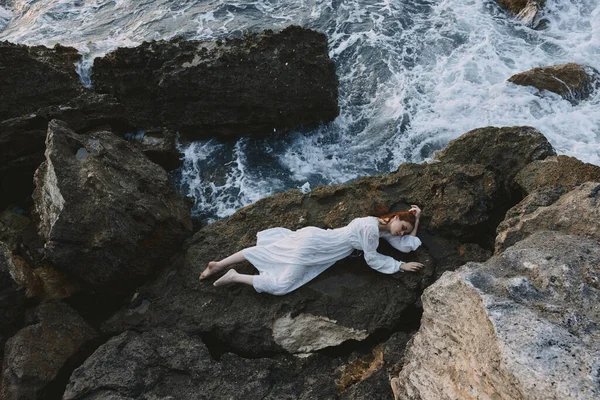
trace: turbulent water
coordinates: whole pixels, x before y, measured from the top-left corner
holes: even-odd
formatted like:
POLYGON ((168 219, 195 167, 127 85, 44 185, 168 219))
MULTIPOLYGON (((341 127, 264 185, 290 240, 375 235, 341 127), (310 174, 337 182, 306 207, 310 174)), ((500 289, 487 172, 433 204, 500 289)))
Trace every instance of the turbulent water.
POLYGON ((87 83, 90 60, 119 46, 134 46, 146 40, 171 38, 177 36, 193 39, 210 39, 296 24, 326 33, 329 39, 329 52, 340 78, 340 116, 333 122, 315 129, 259 140, 244 138, 236 142, 200 141, 184 147, 185 163, 180 177, 182 189, 197 199, 195 214, 204 219, 223 218, 241 207, 273 193, 293 188, 308 190, 316 185, 344 182, 360 176, 392 171, 404 162, 422 162, 452 139, 471 129, 484 126, 531 125, 543 132, 558 152, 600 165, 600 93, 575 106, 551 93, 538 96, 532 88, 516 86, 505 81, 511 75, 534 67, 570 62, 588 65, 600 70, 600 0, 548 0, 541 20, 532 29, 511 18, 499 8, 494 0, 311 1, 285 0, 226 1, 156 0, 124 1, 4 0, 5 7, 0 7, 0 39, 18 43, 51 45, 59 43, 76 47, 85 57, 79 68, 83 81, 87 83))

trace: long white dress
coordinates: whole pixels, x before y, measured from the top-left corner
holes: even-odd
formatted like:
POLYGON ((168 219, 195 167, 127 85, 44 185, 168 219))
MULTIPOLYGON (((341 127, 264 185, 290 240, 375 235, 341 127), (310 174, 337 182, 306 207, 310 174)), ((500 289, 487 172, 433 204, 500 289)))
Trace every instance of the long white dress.
POLYGON ((254 277, 253 284, 256 291, 279 295, 287 294, 313 279, 337 261, 348 256, 356 249, 363 251, 365 260, 370 267, 385 274, 392 274, 400 271, 401 261, 377 252, 380 237, 385 239, 394 247, 403 252, 413 251, 421 245, 421 241, 416 237, 408 235, 400 236, 393 236, 388 232, 379 232, 377 217, 364 217, 355 219, 345 227, 334 229, 323 229, 315 227, 307 227, 294 231, 284 228, 272 228, 257 233, 257 245, 242 250, 244 257, 257 268, 260 274, 254 277))

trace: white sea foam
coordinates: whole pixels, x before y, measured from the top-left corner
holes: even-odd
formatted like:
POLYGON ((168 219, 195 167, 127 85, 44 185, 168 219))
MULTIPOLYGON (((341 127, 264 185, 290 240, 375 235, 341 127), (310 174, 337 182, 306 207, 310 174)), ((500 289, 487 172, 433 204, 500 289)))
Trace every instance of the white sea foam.
MULTIPOLYGON (((552 93, 538 94, 534 88, 517 86, 506 82, 511 75, 539 66, 575 62, 600 69, 600 0, 548 0, 537 22, 543 25, 534 29, 509 16, 491 0, 351 0, 340 2, 325 0, 236 1, 212 0, 197 2, 186 0, 107 1, 16 0, 10 13, 10 22, 0 34, 0 38, 20 43, 52 45, 57 42, 77 47, 84 57, 79 69, 83 81, 90 86, 89 71, 93 58, 120 46, 134 46, 145 40, 168 39, 178 35, 188 38, 207 39, 239 34, 249 30, 278 29, 293 23, 316 29, 328 34, 330 55, 336 64, 340 82, 340 116, 331 124, 285 136, 251 141, 243 139, 233 144, 207 140, 186 146, 181 184, 197 201, 196 214, 220 219, 242 206, 277 191, 298 187, 343 182, 364 175, 391 171, 405 161, 419 162, 431 157, 433 152, 468 130, 483 126, 530 125, 543 132, 558 152, 600 165, 600 93, 575 106, 552 93)), ((0 8, 0 28, 7 19, 0 8)))
POLYGON ((13 13, 9 10, 1 6, 0 7, 0 32, 3 30, 12 18, 13 17, 13 13))

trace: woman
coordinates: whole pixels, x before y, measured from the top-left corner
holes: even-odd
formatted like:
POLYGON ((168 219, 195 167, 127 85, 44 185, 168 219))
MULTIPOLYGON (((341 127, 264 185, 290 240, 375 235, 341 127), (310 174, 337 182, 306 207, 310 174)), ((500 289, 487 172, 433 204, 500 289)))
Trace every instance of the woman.
POLYGON ((382 273, 391 274, 401 271, 417 271, 423 268, 423 264, 415 262, 404 263, 376 252, 380 238, 386 239, 394 247, 403 252, 410 252, 419 247, 422 242, 416 237, 421 211, 418 206, 412 205, 409 211, 398 212, 378 217, 357 218, 343 228, 325 230, 317 227, 307 227, 294 231, 283 228, 272 228, 257 233, 257 245, 242 250, 220 261, 211 261, 200 276, 201 280, 233 265, 247 260, 259 270, 259 275, 238 274, 233 268, 214 283, 214 287, 235 283, 241 283, 253 286, 257 292, 265 292, 275 295, 284 295, 296 289, 314 278, 337 261, 350 255, 355 249, 362 250, 367 264, 372 268, 382 273))

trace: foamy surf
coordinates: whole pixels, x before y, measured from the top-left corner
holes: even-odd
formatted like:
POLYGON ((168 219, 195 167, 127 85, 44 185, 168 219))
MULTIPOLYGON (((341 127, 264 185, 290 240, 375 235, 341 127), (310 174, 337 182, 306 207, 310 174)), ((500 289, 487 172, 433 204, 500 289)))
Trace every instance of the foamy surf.
POLYGON ((600 94, 574 105, 552 93, 537 94, 534 88, 517 86, 505 81, 513 74, 540 66, 574 62, 600 69, 600 0, 573 2, 549 0, 534 22, 535 29, 508 15, 492 0, 390 1, 244 1, 233 3, 217 0, 202 2, 161 0, 138 2, 114 1, 17 1, 10 12, 10 21, 0 34, 0 39, 19 43, 52 45, 58 42, 78 48, 84 57, 78 69, 83 83, 93 85, 89 73, 92 60, 119 46, 134 46, 145 40, 168 39, 178 35, 191 39, 211 39, 269 28, 277 30, 293 23, 324 32, 329 36, 330 55, 335 62, 340 80, 340 115, 333 123, 310 130, 258 140, 242 139, 234 143, 221 143, 216 140, 196 142, 185 147, 185 160, 180 182, 184 191, 196 199, 195 215, 211 219, 225 217, 241 207, 277 191, 343 182, 365 175, 392 171, 404 162, 420 162, 432 157, 433 152, 468 130, 489 125, 499 126, 530 125, 543 132, 558 152, 600 165, 600 94))

